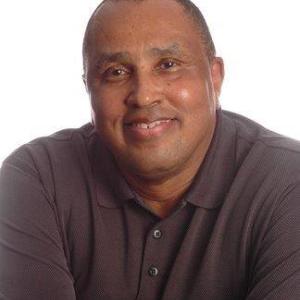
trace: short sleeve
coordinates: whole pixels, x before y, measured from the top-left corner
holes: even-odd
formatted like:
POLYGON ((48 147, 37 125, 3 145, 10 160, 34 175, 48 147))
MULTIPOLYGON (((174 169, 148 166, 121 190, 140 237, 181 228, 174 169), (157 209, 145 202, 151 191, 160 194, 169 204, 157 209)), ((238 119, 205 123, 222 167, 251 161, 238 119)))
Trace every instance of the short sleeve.
POLYGON ((252 281, 247 300, 279 300, 283 299, 290 300, 296 300, 300 299, 300 183, 290 187, 286 190, 281 199, 276 205, 271 219, 265 232, 257 254, 253 272, 252 281))
POLYGON ((44 299, 67 300, 76 299, 74 290, 72 277, 66 262, 54 205, 39 179, 38 170, 36 170, 26 151, 21 149, 5 160, 0 170, 0 265, 0 298, 12 300, 31 300, 44 299))

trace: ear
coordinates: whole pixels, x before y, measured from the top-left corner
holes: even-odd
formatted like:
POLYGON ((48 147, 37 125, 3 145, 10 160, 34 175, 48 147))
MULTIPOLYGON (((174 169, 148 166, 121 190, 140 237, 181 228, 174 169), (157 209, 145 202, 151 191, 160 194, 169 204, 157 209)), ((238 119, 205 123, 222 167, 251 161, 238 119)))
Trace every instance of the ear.
POLYGON ((83 74, 82 77, 82 79, 84 83, 86 91, 88 92, 87 79, 85 74, 83 74))
POLYGON ((220 57, 214 57, 211 63, 211 71, 212 81, 216 97, 219 98, 219 97, 221 93, 221 89, 224 77, 224 66, 223 59, 220 57))

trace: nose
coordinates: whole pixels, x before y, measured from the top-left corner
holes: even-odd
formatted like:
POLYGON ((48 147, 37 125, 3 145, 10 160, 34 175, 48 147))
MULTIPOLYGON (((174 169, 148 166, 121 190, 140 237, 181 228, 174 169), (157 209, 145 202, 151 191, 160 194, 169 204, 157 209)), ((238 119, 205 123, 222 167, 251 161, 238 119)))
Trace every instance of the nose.
POLYGON ((159 104, 163 99, 161 84, 154 74, 137 74, 133 80, 131 90, 126 100, 126 104, 131 107, 137 108, 150 107, 159 104))

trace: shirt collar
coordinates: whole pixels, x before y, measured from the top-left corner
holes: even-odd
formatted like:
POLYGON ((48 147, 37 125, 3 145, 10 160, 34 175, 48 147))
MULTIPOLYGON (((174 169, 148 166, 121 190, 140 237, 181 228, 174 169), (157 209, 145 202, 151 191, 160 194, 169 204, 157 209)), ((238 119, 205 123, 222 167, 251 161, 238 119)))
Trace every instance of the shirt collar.
MULTIPOLYGON (((236 129, 233 122, 219 109, 217 112, 217 121, 214 135, 204 160, 198 171, 192 184, 184 196, 184 200, 197 206, 208 209, 212 209, 218 207, 222 202, 230 186, 235 174, 235 139, 236 129)), ((135 195, 118 169, 112 155, 109 150, 105 147, 94 129, 88 137, 92 137, 89 144, 89 150, 90 160, 94 177, 96 182, 96 190, 99 205, 109 208, 114 208, 123 206, 126 201, 135 198, 135 195)))
POLYGON ((134 198, 134 194, 124 178, 121 174, 116 165, 112 154, 103 144, 100 139, 95 130, 89 145, 89 152, 93 175, 95 182, 98 204, 105 207, 110 208, 114 208, 118 207, 123 206, 125 202, 129 200, 134 198))
POLYGON ((212 209, 218 207, 222 202, 231 185, 236 171, 235 160, 236 128, 232 120, 227 117, 220 108, 217 112, 217 121, 214 135, 204 160, 191 186, 185 196, 185 200, 197 206, 208 209, 212 209))

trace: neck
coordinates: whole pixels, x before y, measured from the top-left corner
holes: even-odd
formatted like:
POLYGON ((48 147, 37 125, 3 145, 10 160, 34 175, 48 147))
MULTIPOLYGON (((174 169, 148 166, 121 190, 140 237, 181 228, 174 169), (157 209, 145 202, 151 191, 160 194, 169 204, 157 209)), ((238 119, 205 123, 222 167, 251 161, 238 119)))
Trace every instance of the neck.
POLYGON ((165 217, 169 215, 182 198, 183 195, 193 182, 194 178, 204 159, 206 151, 201 155, 201 159, 196 164, 195 162, 188 168, 180 172, 161 175, 157 174, 156 176, 149 177, 132 174, 122 170, 122 172, 128 183, 152 210, 156 214, 161 217, 165 217))
POLYGON ((127 174, 126 178, 129 184, 144 201, 150 208, 156 214, 161 217, 165 217, 169 215, 173 209, 181 199, 182 196, 192 183, 193 177, 183 180, 182 176, 173 177, 160 183, 158 182, 153 182, 140 178, 129 176, 127 174))
POLYGON ((198 150, 198 153, 194 155, 186 161, 181 164, 176 170, 177 171, 171 170, 163 173, 159 172, 152 172, 151 176, 142 174, 133 173, 131 168, 123 168, 120 166, 121 171, 129 184, 153 211, 159 216, 164 217, 170 214, 174 208, 182 198, 183 195, 190 186, 203 162, 213 137, 214 127, 207 139, 198 150))

